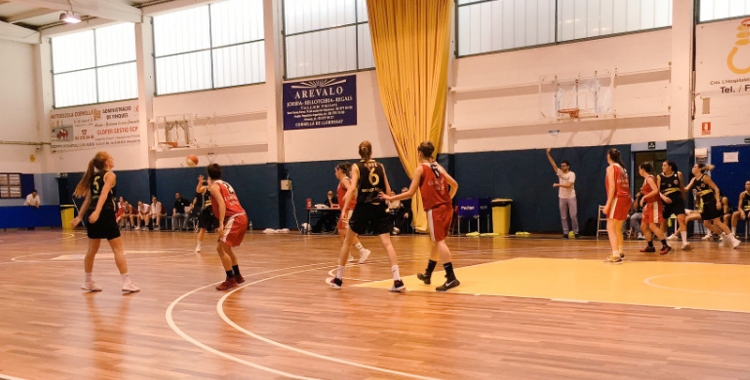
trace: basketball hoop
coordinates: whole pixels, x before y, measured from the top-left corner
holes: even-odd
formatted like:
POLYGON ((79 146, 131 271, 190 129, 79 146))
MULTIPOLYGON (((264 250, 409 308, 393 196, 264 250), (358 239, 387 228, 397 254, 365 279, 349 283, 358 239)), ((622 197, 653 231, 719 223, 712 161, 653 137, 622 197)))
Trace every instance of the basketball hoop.
POLYGON ((579 115, 580 109, 576 108, 569 108, 565 109, 561 109, 556 112, 561 115, 566 114, 568 115, 570 119, 578 119, 579 115))
POLYGON ((166 141, 164 142, 160 142, 159 145, 164 148, 170 149, 178 147, 177 146, 177 142, 171 141, 166 141))

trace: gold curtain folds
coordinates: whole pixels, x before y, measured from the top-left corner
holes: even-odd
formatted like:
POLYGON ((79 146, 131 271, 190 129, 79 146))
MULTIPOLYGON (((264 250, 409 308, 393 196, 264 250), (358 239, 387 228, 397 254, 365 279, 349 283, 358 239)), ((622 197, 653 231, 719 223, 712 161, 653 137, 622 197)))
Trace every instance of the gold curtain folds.
MULTIPOLYGON (((381 100, 401 162, 410 178, 419 162, 417 148, 418 144, 427 140, 432 141, 438 153, 443 131, 446 100, 453 0, 368 0, 367 4, 374 58, 381 100)), ((426 215, 418 192, 412 203, 415 228, 424 232, 427 228, 426 215)))

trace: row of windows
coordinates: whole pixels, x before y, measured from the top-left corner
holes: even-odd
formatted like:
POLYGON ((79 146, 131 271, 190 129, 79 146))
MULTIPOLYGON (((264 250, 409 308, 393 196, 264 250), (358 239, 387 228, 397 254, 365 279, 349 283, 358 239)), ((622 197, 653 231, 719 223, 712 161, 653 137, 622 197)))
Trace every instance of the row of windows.
MULTIPOLYGON (((156 93, 160 95, 265 82, 265 56, 262 0, 229 0, 157 16, 153 19, 154 51, 156 74, 156 93)), ((673 0, 457 0, 457 55, 463 56, 671 26, 673 0)), ((369 27, 366 0, 283 0, 283 8, 286 78, 295 78, 374 68, 374 62, 369 27)), ((53 38, 52 49, 55 107, 62 107, 135 98, 138 96, 134 24, 126 23, 53 38)), ((699 0, 700 22, 750 15, 750 0, 699 0)))

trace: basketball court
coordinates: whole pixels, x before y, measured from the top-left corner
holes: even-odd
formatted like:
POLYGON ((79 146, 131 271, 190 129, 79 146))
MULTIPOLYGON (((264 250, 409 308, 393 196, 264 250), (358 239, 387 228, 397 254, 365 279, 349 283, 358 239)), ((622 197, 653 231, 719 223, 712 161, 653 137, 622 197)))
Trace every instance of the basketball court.
POLYGON ((426 236, 404 235, 393 238, 408 291, 403 294, 386 292, 391 274, 387 259, 375 236, 361 239, 373 252, 368 263, 346 268, 343 290, 333 290, 323 282, 334 268, 340 240, 334 235, 249 234, 237 253, 246 283, 226 293, 213 288, 224 277, 209 233, 203 244, 204 252, 194 253, 195 233, 131 231, 122 234, 131 276, 143 291, 125 296, 120 293, 120 279, 109 250, 103 248, 95 263, 95 279, 104 291, 86 294, 78 288, 83 279, 82 255, 88 242, 83 231, 40 230, 3 233, 0 265, 3 311, 0 315, 0 378, 100 379, 105 378, 318 378, 420 379, 495 378, 621 378, 690 378, 716 376, 739 379, 750 373, 748 324, 750 320, 750 253, 745 245, 734 251, 713 243, 694 241, 694 251, 676 251, 662 257, 637 253, 642 242, 627 241, 625 264, 611 265, 601 262, 608 249, 607 240, 570 240, 449 237, 461 286, 442 294, 433 289, 442 283, 442 272, 434 272, 430 287, 413 277, 425 267, 430 239, 426 236))

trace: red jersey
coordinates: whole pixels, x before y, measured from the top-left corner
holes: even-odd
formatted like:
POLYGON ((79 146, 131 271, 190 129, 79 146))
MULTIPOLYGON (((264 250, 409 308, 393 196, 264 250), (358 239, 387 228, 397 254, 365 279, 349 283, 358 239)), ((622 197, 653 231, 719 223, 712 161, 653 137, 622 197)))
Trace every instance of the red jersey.
POLYGON ((420 180, 420 191, 425 212, 440 205, 447 204, 451 204, 451 198, 449 192, 448 186, 446 183, 445 178, 438 170, 439 167, 437 163, 422 163, 422 167, 424 172, 420 180))
MULTIPOLYGON (((653 175, 649 175, 644 181, 643 185, 641 188, 641 192, 644 196, 652 192, 653 190, 649 184, 648 183, 648 178, 654 178, 654 176, 653 175)), ((661 201, 661 197, 660 197, 658 192, 654 195, 650 197, 645 197, 645 202, 650 203, 656 202, 660 202, 661 201)))
MULTIPOLYGON (((613 168, 615 181, 615 198, 631 198, 628 175, 626 171, 618 164, 612 164, 611 167, 613 168)), ((609 182, 605 177, 605 184, 608 195, 611 191, 609 182)))
MULTIPOLYGON (((213 182, 218 184, 226 208, 225 215, 225 219, 235 215, 245 214, 245 211, 242 207, 231 185, 221 180, 217 180, 213 182)), ((220 216, 217 201, 211 193, 212 208, 214 215, 218 218, 220 216)))
MULTIPOLYGON (((337 194, 338 200, 340 207, 344 206, 345 199, 344 198, 346 194, 347 190, 347 189, 342 186, 340 182, 337 188, 337 194)), ((348 209, 349 210, 353 210, 356 204, 356 195, 350 202, 348 209)), ((350 180, 350 186, 352 186, 353 185, 350 180)), ((347 176, 346 179, 350 179, 347 176)))

